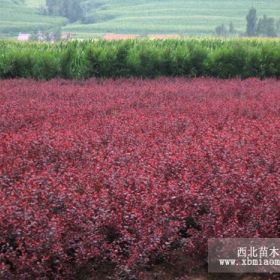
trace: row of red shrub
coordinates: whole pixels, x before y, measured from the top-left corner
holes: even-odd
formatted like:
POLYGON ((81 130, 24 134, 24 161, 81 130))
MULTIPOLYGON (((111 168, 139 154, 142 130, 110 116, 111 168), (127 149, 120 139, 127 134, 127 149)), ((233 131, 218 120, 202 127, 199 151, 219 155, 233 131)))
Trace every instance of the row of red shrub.
MULTIPOLYGON (((199 79, 193 80, 179 79, 131 80, 95 80, 82 82, 55 80, 48 82, 36 82, 28 80, 1 80, 0 95, 0 279, 75 279, 80 267, 90 263, 92 270, 98 262, 110 262, 121 275, 134 275, 140 280, 139 268, 167 261, 174 252, 179 251, 193 259, 195 264, 207 258, 207 237, 279 237, 280 135, 280 82, 275 80, 231 80, 199 79)), ((185 274, 191 268, 187 264, 185 274)))

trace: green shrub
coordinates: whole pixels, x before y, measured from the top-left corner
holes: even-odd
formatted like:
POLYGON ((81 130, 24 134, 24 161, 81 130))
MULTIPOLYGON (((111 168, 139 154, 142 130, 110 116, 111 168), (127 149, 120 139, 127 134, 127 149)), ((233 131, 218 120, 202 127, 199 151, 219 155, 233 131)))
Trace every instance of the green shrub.
POLYGON ((67 79, 81 79, 88 78, 88 67, 89 69, 88 62, 89 62, 86 58, 86 54, 85 50, 78 42, 74 42, 67 45, 66 45, 65 49, 61 51, 60 58, 60 76, 67 79))
POLYGON ((280 54, 279 47, 272 47, 270 48, 264 47, 262 48, 261 57, 261 73, 262 77, 275 77, 279 78, 280 76, 280 54))
POLYGON ((261 77, 263 76, 262 71, 262 56, 261 49, 259 48, 253 47, 249 47, 247 50, 247 51, 244 63, 243 72, 243 76, 246 78, 252 76, 257 77, 261 77))
POLYGON ((215 49, 209 56, 208 64, 209 74, 220 78, 244 77, 244 70, 247 52, 242 46, 234 46, 232 47, 226 47, 215 49))
POLYGON ((34 58, 32 54, 31 50, 26 50, 18 52, 14 50, 12 50, 5 53, 2 57, 1 65, 2 71, 1 69, 1 74, 3 78, 20 78, 18 77, 28 78, 32 77, 32 69, 34 62, 34 58))
POLYGON ((97 47, 95 48, 89 47, 86 51, 86 55, 85 55, 88 62, 87 64, 88 66, 87 72, 89 77, 102 77, 102 54, 103 51, 101 47, 97 47))
POLYGON ((191 45, 189 48, 189 63, 190 67, 189 71, 190 71, 188 76, 194 77, 199 76, 203 76, 207 74, 206 70, 205 72, 206 66, 206 62, 208 55, 207 51, 204 47, 191 45))
POLYGON ((266 40, 254 39, 250 40, 240 39, 225 40, 219 39, 193 39, 183 40, 137 40, 115 41, 110 42, 102 40, 96 41, 72 42, 64 42, 55 44, 31 42, 23 43, 8 41, 0 41, 0 78, 13 78, 22 77, 26 78, 47 79, 58 77, 69 79, 84 79, 92 77, 108 78, 127 77, 132 76, 141 77, 174 76, 184 76, 188 77, 209 76, 222 78, 243 77, 280 77, 280 47, 279 40, 266 40))
POLYGON ((58 76, 60 72, 60 65, 59 60, 55 55, 54 53, 50 52, 46 52, 42 54, 37 52, 36 57, 36 58, 34 62, 32 70, 32 74, 33 78, 38 79, 44 79, 48 80, 54 78, 58 76))

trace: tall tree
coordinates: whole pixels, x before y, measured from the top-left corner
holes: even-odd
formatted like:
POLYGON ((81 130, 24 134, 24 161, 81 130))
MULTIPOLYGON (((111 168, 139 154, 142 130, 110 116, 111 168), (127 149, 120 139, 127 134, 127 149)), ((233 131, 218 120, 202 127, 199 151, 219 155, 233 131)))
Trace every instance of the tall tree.
POLYGON ((215 29, 216 34, 219 36, 226 36, 227 34, 227 30, 224 24, 217 26, 215 29))
POLYGON ((81 7, 81 0, 46 0, 47 10, 48 8, 48 14, 53 15, 57 15, 62 16, 67 18, 71 21, 69 22, 74 22, 83 18, 83 11, 81 7))
POLYGON ((230 22, 229 27, 229 33, 234 34, 236 32, 235 29, 233 22, 230 22))
POLYGON ((263 36, 273 37, 277 36, 277 28, 275 23, 275 19, 271 17, 267 17, 265 14, 262 19, 261 17, 258 21, 257 28, 257 34, 263 36))
POLYGON ((56 15, 56 16, 60 15, 60 4, 61 0, 46 0, 47 11, 49 15, 56 15))
POLYGON ((68 18, 71 21, 69 22, 74 22, 83 18, 83 11, 80 5, 81 4, 80 2, 82 1, 78 0, 64 0, 63 3, 63 9, 65 14, 64 16, 68 18))
POLYGON ((257 23, 257 12, 255 8, 251 8, 249 11, 249 12, 246 17, 247 22, 247 26, 246 31, 247 36, 254 36, 256 35, 257 23))
POLYGON ((276 30, 279 34, 280 32, 280 18, 276 23, 276 30))

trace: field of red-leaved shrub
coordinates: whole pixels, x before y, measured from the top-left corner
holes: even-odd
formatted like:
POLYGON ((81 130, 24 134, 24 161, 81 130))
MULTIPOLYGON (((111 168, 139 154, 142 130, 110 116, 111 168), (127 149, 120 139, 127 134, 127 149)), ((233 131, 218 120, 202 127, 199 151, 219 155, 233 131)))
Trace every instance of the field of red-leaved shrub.
POLYGON ((94 279, 94 273, 99 273, 100 267, 116 275, 116 279, 146 279, 145 273, 154 266, 164 263, 176 263, 179 254, 181 261, 188 260, 180 269, 174 268, 173 279, 187 275, 191 268, 205 264, 207 257, 207 237, 279 237, 280 207, 280 80, 257 80, 173 79, 163 78, 156 80, 92 80, 81 82, 58 80, 37 82, 29 80, 0 80, 0 279, 77 279, 88 274, 94 279))

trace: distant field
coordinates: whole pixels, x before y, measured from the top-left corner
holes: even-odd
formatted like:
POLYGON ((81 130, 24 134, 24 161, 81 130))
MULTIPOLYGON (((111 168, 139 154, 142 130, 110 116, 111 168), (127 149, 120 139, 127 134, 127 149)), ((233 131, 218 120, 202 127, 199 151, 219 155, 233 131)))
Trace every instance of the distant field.
MULTIPOLYGON (((138 34, 143 35, 153 33, 174 33, 184 35, 211 35, 217 25, 223 24, 227 25, 232 21, 237 31, 241 32, 245 32, 245 18, 249 9, 253 6, 257 9, 259 16, 266 15, 280 18, 280 0, 238 0, 234 1, 212 0, 146 0, 87 0, 90 8, 86 16, 94 23, 88 24, 82 24, 79 22, 72 24, 67 24, 63 26, 63 31, 70 31, 75 33, 77 37, 85 38, 103 35, 105 33, 111 33, 138 34)), ((43 6, 46 0, 27 0, 22 4, 16 4, 11 0, 0 0, 0 34, 13 35, 20 31, 29 32, 38 29, 38 25, 42 29, 46 29, 56 25, 61 26, 66 19, 55 17, 47 17, 38 14, 39 7, 43 6)))
POLYGON ((66 23, 66 19, 60 17, 56 17, 44 16, 39 14, 39 7, 46 1, 42 0, 27 0, 23 3, 20 1, 0 0, 0 37, 11 37, 15 36, 20 32, 31 32, 39 30, 44 30, 52 28, 57 26, 61 26, 66 23))
POLYGON ((227 24, 232 21, 239 32, 245 31, 245 18, 248 11, 252 6, 256 7, 260 15, 265 14, 276 17, 280 17, 280 1, 276 0, 266 1, 255 1, 239 0, 235 1, 209 0, 200 0, 196 1, 192 0, 155 0, 151 1, 141 0, 137 1, 133 0, 104 0, 104 5, 100 6, 97 10, 91 12, 92 18, 96 19, 96 23, 87 25, 75 24, 65 26, 64 30, 80 33, 108 33, 106 32, 143 34, 150 33, 177 33, 189 35, 204 34, 212 35, 216 25, 227 24))

